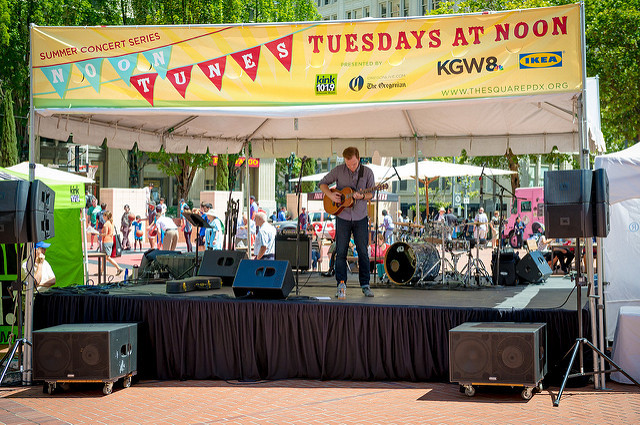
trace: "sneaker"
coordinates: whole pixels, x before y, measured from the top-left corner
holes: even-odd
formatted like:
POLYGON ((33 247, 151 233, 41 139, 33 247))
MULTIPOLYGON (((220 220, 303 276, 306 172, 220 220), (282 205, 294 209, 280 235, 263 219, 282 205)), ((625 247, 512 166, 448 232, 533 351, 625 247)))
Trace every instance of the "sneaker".
POLYGON ((363 288, 362 286, 362 291, 364 295, 364 296, 369 297, 374 297, 374 293, 372 291, 369 286, 364 286, 363 288))
POLYGON ((119 276, 124 270, 123 268, 119 268, 116 273, 116 276, 119 276))

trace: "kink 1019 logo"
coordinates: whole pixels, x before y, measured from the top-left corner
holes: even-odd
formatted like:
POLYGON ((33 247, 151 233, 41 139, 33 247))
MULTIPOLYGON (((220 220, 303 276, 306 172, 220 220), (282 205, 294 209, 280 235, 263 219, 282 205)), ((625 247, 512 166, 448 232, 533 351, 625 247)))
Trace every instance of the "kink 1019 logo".
POLYGON ((316 76, 315 90, 316 95, 337 95, 336 87, 337 89, 337 74, 321 74, 316 76))
POLYGON ((562 54, 561 50, 556 52, 543 52, 524 54, 519 54, 519 69, 534 69, 541 68, 562 67, 562 54))

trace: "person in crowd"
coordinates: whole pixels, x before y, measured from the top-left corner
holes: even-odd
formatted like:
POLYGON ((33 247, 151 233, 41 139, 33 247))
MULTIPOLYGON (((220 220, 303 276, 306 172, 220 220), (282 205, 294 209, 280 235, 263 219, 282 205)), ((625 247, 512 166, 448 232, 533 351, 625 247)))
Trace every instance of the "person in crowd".
POLYGON ((87 218, 89 226, 87 230, 90 235, 90 242, 91 244, 89 249, 94 249, 94 244, 95 236, 100 234, 99 233, 96 228, 97 226, 97 213, 99 212, 100 208, 98 204, 97 198, 92 196, 91 202, 91 206, 87 210, 87 218))
POLYGON ((490 224, 491 234, 491 244, 492 248, 496 248, 498 246, 499 230, 500 224, 499 211, 495 210, 492 217, 489 226, 490 224))
POLYGON ((446 216, 446 211, 444 207, 440 207, 437 214, 434 219, 435 222, 444 222, 445 214, 446 216))
POLYGON ((133 215, 130 211, 130 208, 128 204, 124 204, 124 212, 121 218, 121 223, 122 245, 123 243, 122 250, 131 250, 131 246, 130 242, 129 237, 133 215))
POLYGON ((269 260, 273 260, 275 255, 275 242, 276 230, 274 226, 268 223, 266 215, 264 212, 257 212, 255 220, 257 231, 254 247, 255 259, 269 260))
POLYGON ((322 273, 321 275, 325 277, 330 277, 335 275, 335 270, 336 248, 336 244, 335 240, 332 240, 330 246, 328 250, 329 262, 327 271, 322 273))
POLYGON ((552 269, 553 263, 553 256, 552 252, 549 247, 551 241, 547 239, 544 233, 544 229, 540 229, 542 233, 537 233, 534 235, 537 243, 537 250, 542 254, 549 265, 552 269))
POLYGON ((248 225, 248 221, 247 214, 243 213, 242 215, 238 217, 238 220, 236 232, 235 243, 237 248, 245 248, 252 244, 255 237, 256 229, 255 222, 251 221, 250 225, 248 225))
POLYGON ((112 252, 114 248, 114 238, 115 234, 114 229, 112 213, 109 211, 103 211, 104 222, 103 226, 101 230, 102 246, 102 251, 106 256, 106 260, 117 268, 116 276, 119 276, 123 272, 123 268, 112 258, 112 252))
POLYGON ((193 248, 192 244, 191 237, 193 226, 185 217, 184 212, 189 213, 191 212, 188 204, 184 203, 181 207, 181 215, 180 213, 181 221, 181 228, 186 242, 187 252, 193 252, 193 248))
POLYGON ((444 222, 447 224, 448 228, 446 231, 446 238, 450 241, 453 237, 457 237, 457 230, 458 220, 457 216, 453 212, 453 208, 449 207, 444 217, 444 222))
POLYGON ((386 242, 384 234, 378 232, 377 238, 375 244, 370 245, 369 249, 370 265, 370 272, 376 272, 376 268, 375 264, 383 264, 384 262, 385 256, 389 246, 386 242))
POLYGON ((306 231, 308 222, 308 215, 305 207, 301 207, 301 212, 298 218, 299 226, 299 230, 306 231))
POLYGON ((146 187, 145 188, 145 202, 154 202, 155 205, 155 201, 153 198, 153 190, 154 186, 153 183, 148 183, 150 184, 146 187))
POLYGON ((480 207, 477 214, 474 218, 474 223, 476 226, 476 241, 482 248, 486 243, 487 230, 489 220, 485 212, 483 207, 480 207))
POLYGON ((568 246, 565 246, 571 244, 573 240, 567 240, 557 239, 556 241, 562 245, 552 247, 552 270, 555 270, 557 264, 559 264, 561 271, 565 274, 569 273, 571 269, 571 265, 575 256, 575 250, 568 246))
POLYGON ((156 225, 162 234, 164 234, 164 239, 162 245, 163 249, 174 251, 176 247, 178 239, 178 228, 173 220, 162 213, 163 209, 161 205, 157 205, 156 208, 156 212, 158 216, 156 220, 156 225))
POLYGON ((162 214, 165 215, 167 210, 167 204, 165 202, 165 198, 161 197, 160 199, 159 206, 163 207, 162 208, 162 214))
POLYGON ((287 212, 285 207, 283 206, 282 206, 278 214, 278 221, 286 221, 287 219, 287 212))
POLYGON ((249 216, 251 220, 255 220, 255 214, 257 213, 258 209, 258 207, 255 196, 251 195, 250 197, 250 201, 249 216))
POLYGON ((311 251, 312 267, 312 271, 318 270, 319 263, 323 262, 322 261, 320 250, 320 246, 316 232, 315 232, 311 226, 308 232, 309 237, 311 240, 311 251))
POLYGON ((224 233, 224 229, 222 221, 217 217, 213 208, 208 208, 207 215, 209 220, 210 228, 206 229, 205 236, 205 246, 209 249, 217 250, 221 250, 223 246, 224 233))
POLYGON ((515 221, 514 228, 514 232, 516 236, 517 242, 517 248, 522 248, 523 246, 523 237, 526 226, 521 220, 522 219, 518 216, 515 221))
POLYGON ((370 169, 360 164, 360 156, 357 147, 348 147, 343 152, 344 163, 335 167, 320 180, 319 187, 325 195, 338 205, 342 201, 340 191, 332 192, 328 185, 335 183, 338 190, 349 187, 355 191, 353 195, 353 205, 349 208, 345 208, 336 218, 336 261, 335 268, 337 285, 347 282, 347 253, 349 246, 350 235, 353 235, 357 247, 359 266, 359 282, 364 295, 372 298, 374 294, 370 287, 370 281, 368 247, 369 221, 366 201, 372 199, 373 195, 370 191, 365 194, 358 192, 364 189, 369 189, 375 186, 374 174, 370 169))
POLYGON ((106 220, 103 214, 107 207, 106 202, 105 204, 104 202, 100 204, 100 209, 94 210, 94 212, 96 216, 96 229, 99 233, 98 238, 98 244, 99 250, 103 250, 101 248, 102 239, 101 235, 102 233, 102 229, 106 220))
MULTIPOLYGON (((204 203, 201 203, 199 212, 201 217, 206 223, 210 223, 209 217, 207 213, 209 212, 208 204, 204 203)), ((202 227, 199 230, 199 234, 197 235, 197 239, 196 243, 200 246, 205 246, 205 240, 206 228, 202 227)))
POLYGON ((148 202, 147 218, 147 235, 150 246, 151 249, 155 249, 156 245, 157 231, 155 224, 157 216, 155 203, 153 201, 148 202))
POLYGON ((276 222, 278 217, 278 211, 274 209, 270 217, 269 218, 272 223, 276 222))
POLYGON ((395 226, 391 217, 388 213, 386 209, 383 209, 382 212, 383 220, 382 224, 383 234, 384 239, 387 244, 393 244, 393 234, 395 226))
MULTIPOLYGON (((38 292, 46 291, 56 283, 56 277, 50 265, 46 259, 46 251, 52 244, 42 241, 35 243, 35 257, 33 261, 33 269, 28 271, 33 274, 33 278, 38 292)), ((23 281, 27 278, 28 270, 27 272, 29 260, 27 259, 22 262, 22 279, 23 281)))
POLYGON ((138 246, 141 251, 142 249, 143 236, 144 232, 142 228, 142 223, 140 215, 136 215, 135 219, 136 220, 132 222, 132 225, 134 229, 134 250, 136 250, 138 246))

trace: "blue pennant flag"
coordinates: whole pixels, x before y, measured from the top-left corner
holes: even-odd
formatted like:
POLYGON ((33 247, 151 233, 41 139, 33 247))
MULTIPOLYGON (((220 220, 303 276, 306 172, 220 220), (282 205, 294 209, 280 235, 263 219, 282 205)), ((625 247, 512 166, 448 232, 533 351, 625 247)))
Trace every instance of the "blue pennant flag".
POLYGON ((41 68, 42 71, 51 84, 58 95, 63 99, 69 83, 71 71, 71 64, 62 64, 48 67, 41 68))
POLYGON ((138 53, 134 53, 128 55, 111 58, 108 58, 108 60, 112 66, 116 71, 122 80, 126 82, 127 85, 131 85, 130 79, 137 65, 137 61, 138 53))
POLYGON ((103 58, 96 58, 83 61, 76 63, 77 67, 84 77, 99 94, 100 89, 100 85, 101 73, 103 58))
POLYGON ((143 53, 144 57, 146 58, 156 71, 163 80, 166 76, 167 71, 170 60, 172 46, 166 46, 161 48, 151 50, 143 53))

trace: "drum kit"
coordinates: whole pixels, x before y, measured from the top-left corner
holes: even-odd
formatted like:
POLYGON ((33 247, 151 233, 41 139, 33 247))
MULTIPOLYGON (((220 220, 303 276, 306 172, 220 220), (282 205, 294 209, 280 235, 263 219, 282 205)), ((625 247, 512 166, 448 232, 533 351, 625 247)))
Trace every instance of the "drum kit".
POLYGON ((479 256, 479 246, 474 238, 452 238, 457 227, 448 225, 445 221, 434 221, 425 225, 403 222, 395 222, 395 232, 396 242, 389 247, 385 255, 384 264, 385 272, 390 281, 399 285, 424 286, 439 284, 447 285, 452 284, 474 287, 493 284, 492 279, 479 256), (467 260, 458 271, 460 261, 466 254, 467 260))

